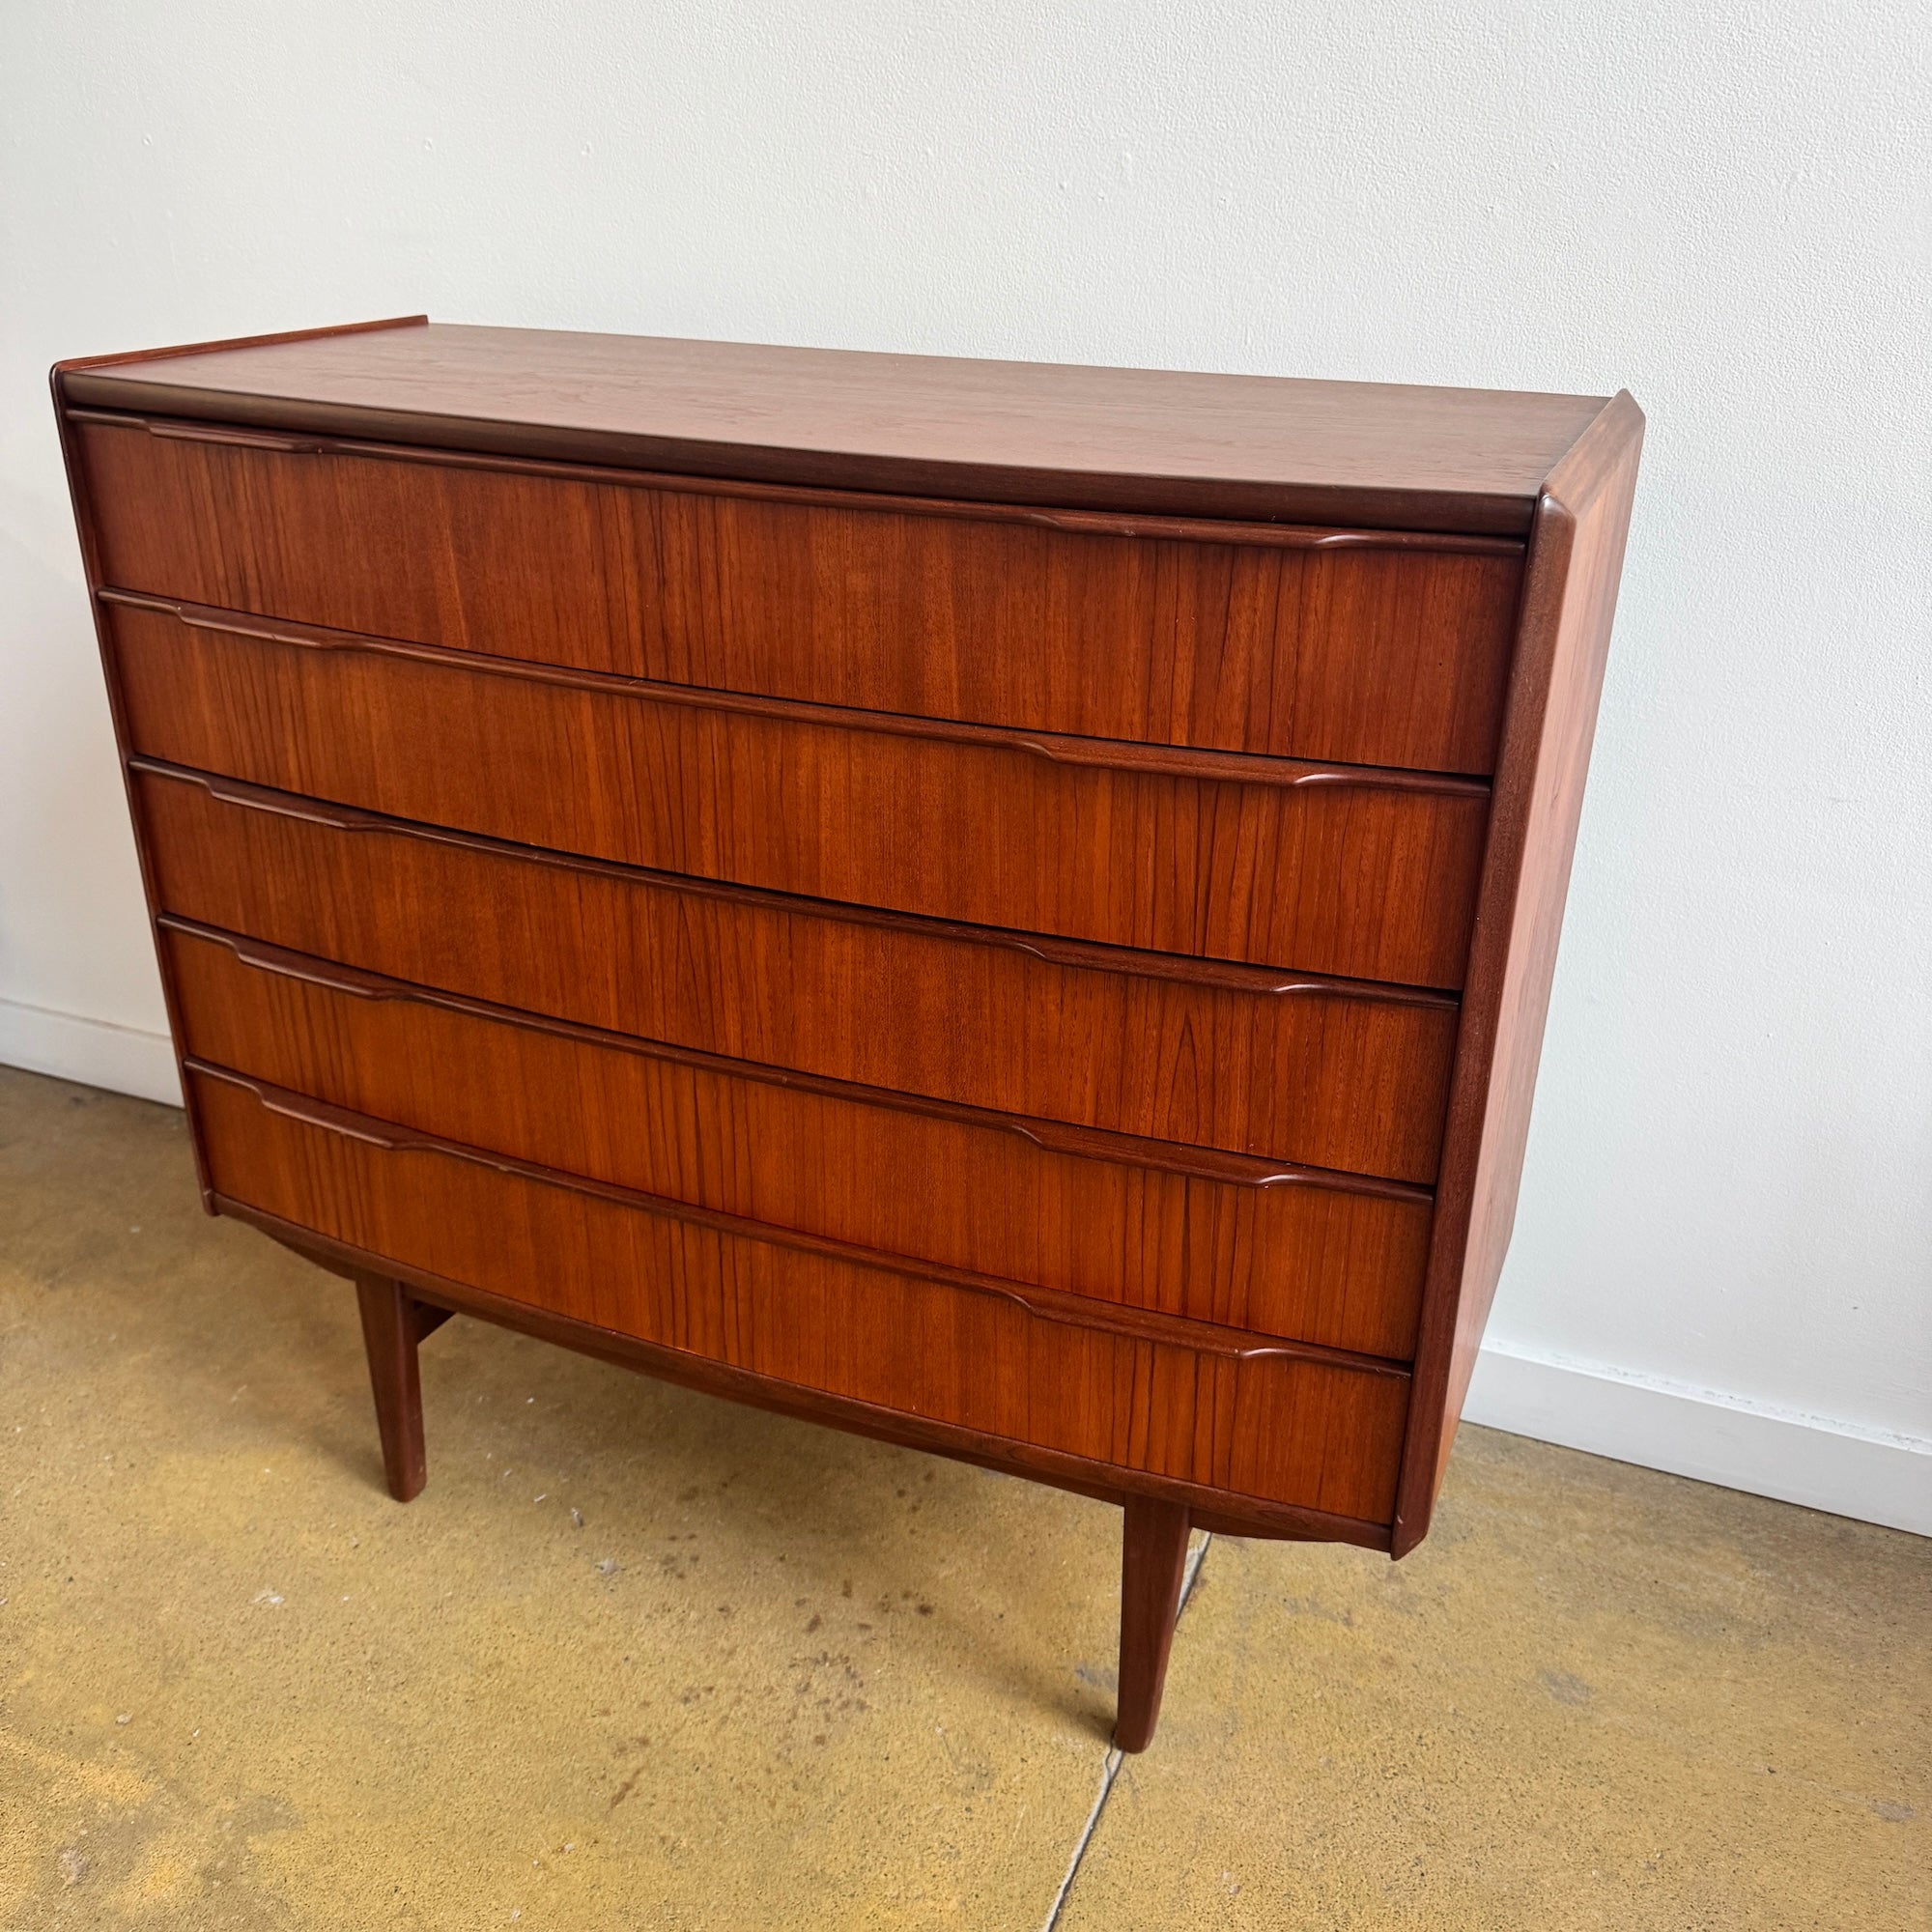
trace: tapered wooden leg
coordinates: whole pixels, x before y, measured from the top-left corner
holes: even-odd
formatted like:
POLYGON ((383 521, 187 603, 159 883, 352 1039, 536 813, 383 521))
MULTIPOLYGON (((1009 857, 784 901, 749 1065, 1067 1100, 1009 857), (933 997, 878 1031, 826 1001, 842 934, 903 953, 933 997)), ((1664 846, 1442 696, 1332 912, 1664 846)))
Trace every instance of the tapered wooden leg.
POLYGON ((414 1300, 397 1281, 378 1276, 356 1275, 355 1285, 380 1434, 385 1476, 391 1495, 403 1502, 413 1498, 425 1487, 426 1467, 417 1346, 422 1337, 447 1318, 447 1312, 414 1300))
POLYGON ((1124 1752, 1140 1752, 1151 1742, 1157 1722, 1186 1562, 1190 1517, 1185 1506, 1130 1495, 1124 1507, 1121 1628, 1115 1745, 1124 1752))

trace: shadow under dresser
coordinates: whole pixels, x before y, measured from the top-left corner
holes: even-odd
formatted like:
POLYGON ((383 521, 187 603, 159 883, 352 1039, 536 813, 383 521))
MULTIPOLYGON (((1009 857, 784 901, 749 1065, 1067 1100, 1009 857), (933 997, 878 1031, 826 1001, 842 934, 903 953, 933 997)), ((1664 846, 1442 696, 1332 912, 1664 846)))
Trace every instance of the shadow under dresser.
POLYGON ((415 319, 60 364, 53 387, 205 1200, 355 1281, 390 1490, 407 1500, 425 1480, 416 1346, 451 1311, 480 1316, 676 1381, 1107 1498, 1124 1509, 1119 1746, 1152 1737, 1191 1527, 1409 1550, 1425 1534, 1508 1238, 1642 433, 1629 395, 1602 399, 1016 364, 429 325, 415 319))

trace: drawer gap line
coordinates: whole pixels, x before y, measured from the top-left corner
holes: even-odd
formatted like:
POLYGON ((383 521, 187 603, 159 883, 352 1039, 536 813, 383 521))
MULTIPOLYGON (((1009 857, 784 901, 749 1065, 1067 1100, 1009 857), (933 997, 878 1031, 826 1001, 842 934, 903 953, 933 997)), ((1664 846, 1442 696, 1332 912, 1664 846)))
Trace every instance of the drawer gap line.
POLYGON ((1485 778, 1397 767, 1312 761, 1249 753, 1034 730, 731 691, 542 663, 237 612, 109 586, 97 593, 103 604, 173 617, 185 627, 314 652, 339 651, 412 662, 449 672, 488 675, 654 704, 721 712, 814 728, 856 730, 1029 754, 1059 766, 1285 789, 1338 785, 1486 800, 1492 788, 1485 778))
POLYGON ((870 1270, 935 1282, 941 1286, 1008 1300, 1037 1319, 1244 1361, 1277 1357, 1407 1383, 1407 1362, 1283 1338, 1254 1339, 1248 1331, 1106 1302, 877 1250, 634 1190, 370 1119, 186 1055, 183 1066, 195 1075, 221 1081, 248 1092, 268 1110, 302 1124, 394 1152, 424 1152, 458 1159, 550 1187, 594 1196, 642 1212, 700 1225, 753 1243, 789 1248, 870 1270))
POLYGON ((1085 509, 980 498, 898 494, 565 461, 422 444, 401 444, 336 435, 124 412, 88 406, 69 406, 67 420, 145 432, 162 439, 261 448, 275 453, 348 457, 630 488, 859 511, 1040 526, 1070 533, 1142 541, 1174 541, 1294 550, 1377 549, 1522 558, 1527 547, 1521 537, 1393 527, 1311 525, 1085 509))
POLYGON ((450 1279, 323 1234, 216 1191, 213 1208, 295 1250, 311 1263, 341 1274, 384 1269, 412 1284, 422 1299, 632 1369, 765 1409, 797 1416, 1007 1473, 1018 1472, 1116 1506, 1130 1492, 1187 1503, 1195 1524, 1213 1533, 1294 1540, 1337 1541, 1386 1553, 1391 1528, 1384 1520, 1340 1515, 1308 1505, 1288 1504, 1092 1459, 980 1431, 750 1371, 668 1344, 648 1341, 450 1279))
POLYGON ((134 753, 125 760, 131 771, 197 786, 218 801, 247 810, 322 824, 335 831, 412 838, 771 910, 783 915, 829 919, 961 943, 999 946, 1069 968, 1214 986, 1255 996, 1304 994, 1378 1001, 1455 1011, 1462 1004, 1455 991, 1318 974, 1298 974, 1208 956, 1168 953, 1026 932, 797 895, 694 875, 665 872, 339 806, 179 765, 134 753))
POLYGON ((1219 1147, 1167 1141, 998 1110, 722 1055, 411 982, 310 955, 166 912, 155 922, 162 929, 222 946, 250 968, 357 998, 434 1007, 625 1053, 843 1101, 951 1122, 976 1129, 1009 1133, 1049 1153, 1162 1171, 1221 1184, 1259 1189, 1281 1185, 1303 1185, 1423 1205, 1433 1202, 1434 1189, 1425 1184, 1243 1153, 1219 1147))

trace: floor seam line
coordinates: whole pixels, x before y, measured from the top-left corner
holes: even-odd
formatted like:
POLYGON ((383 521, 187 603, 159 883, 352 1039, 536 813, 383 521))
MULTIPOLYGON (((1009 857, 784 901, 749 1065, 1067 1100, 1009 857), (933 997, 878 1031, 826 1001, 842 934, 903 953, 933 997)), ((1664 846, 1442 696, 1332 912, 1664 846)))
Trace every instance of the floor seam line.
MULTIPOLYGON (((1073 1846, 1067 1867, 1055 1895, 1041 1932, 1055 1932, 1065 1902, 1123 1763, 1125 1754, 1110 1745, 1104 1758, 1100 1786, 1090 1813, 1073 1846)), ((1208 1531, 1187 1564, 1176 1610, 1177 1629, 1213 1538, 1208 1531)))

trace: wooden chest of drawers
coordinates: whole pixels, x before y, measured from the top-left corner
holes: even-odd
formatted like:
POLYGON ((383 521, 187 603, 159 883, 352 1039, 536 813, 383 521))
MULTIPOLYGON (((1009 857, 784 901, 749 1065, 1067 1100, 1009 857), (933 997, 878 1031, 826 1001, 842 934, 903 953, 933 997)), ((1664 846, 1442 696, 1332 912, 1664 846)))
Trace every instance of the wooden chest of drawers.
POLYGON ((206 1200, 356 1280, 391 1490, 407 1499, 424 1481, 415 1346, 449 1310, 477 1314, 691 1384, 1101 1495, 1125 1507, 1120 1744, 1151 1737, 1189 1525, 1407 1550, 1424 1535, 1508 1236, 1642 428, 1628 395, 1612 401, 999 364, 440 327, 413 321, 60 365, 54 391, 206 1200))

